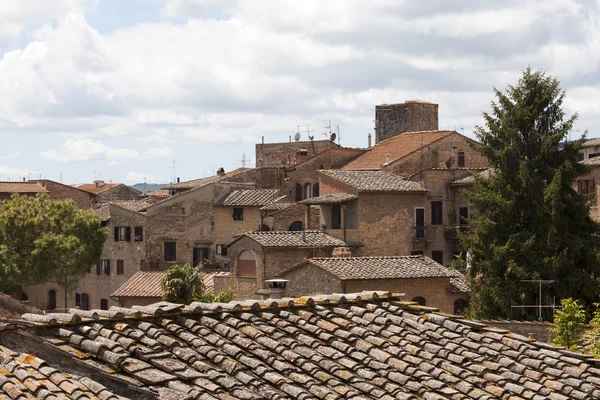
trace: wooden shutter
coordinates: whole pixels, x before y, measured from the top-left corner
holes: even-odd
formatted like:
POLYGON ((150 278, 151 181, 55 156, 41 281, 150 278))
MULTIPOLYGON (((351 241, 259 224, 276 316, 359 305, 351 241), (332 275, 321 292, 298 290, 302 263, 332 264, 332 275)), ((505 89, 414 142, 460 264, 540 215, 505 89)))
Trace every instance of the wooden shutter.
POLYGON ((296 183, 295 190, 295 200, 297 201, 301 201, 303 198, 303 192, 302 185, 298 183, 296 183))
POLYGON ((114 227, 114 241, 119 241, 119 227, 114 227))
POLYGON ((125 241, 130 242, 131 240, 131 227, 126 227, 125 230, 125 241))

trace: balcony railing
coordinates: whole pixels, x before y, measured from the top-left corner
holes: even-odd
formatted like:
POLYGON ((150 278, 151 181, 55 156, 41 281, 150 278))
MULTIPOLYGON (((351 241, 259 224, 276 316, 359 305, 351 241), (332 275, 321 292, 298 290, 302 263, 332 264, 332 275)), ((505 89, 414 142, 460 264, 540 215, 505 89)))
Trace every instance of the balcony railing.
POLYGON ((437 227, 433 227, 426 225, 417 225, 412 227, 412 231, 413 241, 430 241, 435 240, 437 227))

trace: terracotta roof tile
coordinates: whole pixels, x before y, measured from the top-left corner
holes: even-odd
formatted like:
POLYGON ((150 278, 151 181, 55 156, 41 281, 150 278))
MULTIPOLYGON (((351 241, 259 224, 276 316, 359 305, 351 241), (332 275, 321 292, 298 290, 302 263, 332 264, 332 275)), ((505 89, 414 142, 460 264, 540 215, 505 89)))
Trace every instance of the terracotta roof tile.
POLYGON ((584 148, 589 147, 593 147, 600 146, 600 138, 593 138, 583 142, 585 143, 581 146, 584 148))
POLYGON ((164 294, 161 284, 166 273, 163 271, 140 271, 135 274, 111 295, 114 297, 156 297, 160 298, 164 294))
POLYGON ((239 207, 248 206, 264 206, 273 202, 283 197, 279 193, 278 189, 251 189, 247 190, 234 190, 222 200, 217 203, 218 205, 225 206, 241 206, 239 207))
POLYGON ((404 133, 386 140, 379 142, 363 154, 343 167, 344 170, 379 170, 389 157, 389 162, 393 162, 421 148, 450 135, 455 131, 431 131, 404 133))
POLYGON ((298 265, 277 274, 282 277, 288 271, 299 267, 306 264, 312 264, 325 270, 344 280, 400 279, 454 277, 460 274, 456 271, 443 266, 439 264, 430 258, 419 255, 415 256, 368 257, 332 258, 312 258, 304 261, 298 265))
POLYGON ((327 176, 344 183, 360 191, 398 191, 402 192, 409 191, 413 192, 426 191, 419 183, 406 180, 399 176, 383 171, 357 171, 335 170, 325 170, 320 172, 327 176))
MULTIPOLYGON (((385 292, 363 292, 351 294, 322 295, 292 299, 235 302, 224 304, 204 304, 176 305, 163 302, 136 309, 121 321, 84 319, 49 329, 45 324, 21 327, 39 336, 41 345, 53 346, 53 352, 77 361, 79 370, 89 364, 89 375, 109 377, 106 382, 130 380, 133 387, 150 390, 157 397, 216 399, 234 398, 247 399, 439 399, 600 399, 600 372, 597 362, 582 354, 566 351, 521 335, 490 327, 485 324, 439 313, 434 308, 422 307, 385 292)), ((0 386, 5 392, 17 386, 6 384, 6 375, 0 374, 0 386)))
POLYGON ((298 203, 290 202, 276 201, 271 203, 270 203, 260 208, 260 211, 281 211, 293 206, 297 204, 298 203))
POLYGON ((216 175, 197 179, 183 182, 170 184, 163 187, 163 189, 178 189, 182 190, 187 189, 191 189, 208 185, 209 184, 217 182, 240 175, 246 172, 252 170, 249 168, 240 168, 228 172, 223 175, 216 175))
POLYGON ((48 193, 48 191, 38 183, 22 182, 0 182, 0 193, 8 193, 25 194, 44 193, 48 193))
POLYGON ((255 241, 264 247, 339 247, 346 246, 346 242, 319 231, 256 231, 249 232, 239 235, 232 240, 227 246, 231 245, 238 240, 244 237, 248 237, 255 241))
POLYGON ((477 173, 455 181, 451 183, 451 185, 460 186, 467 186, 474 185, 475 181, 475 175, 476 175, 483 178, 488 178, 493 176, 495 172, 493 168, 490 168, 483 171, 477 173))
POLYGON ((85 184, 77 186, 76 188, 90 193, 97 194, 121 185, 123 184, 119 183, 105 183, 97 188, 96 184, 92 183, 93 184, 85 184))
POLYGON ((302 204, 317 205, 334 204, 338 204, 357 199, 359 197, 356 195, 345 193, 331 193, 324 195, 320 196, 311 198, 301 201, 302 204))

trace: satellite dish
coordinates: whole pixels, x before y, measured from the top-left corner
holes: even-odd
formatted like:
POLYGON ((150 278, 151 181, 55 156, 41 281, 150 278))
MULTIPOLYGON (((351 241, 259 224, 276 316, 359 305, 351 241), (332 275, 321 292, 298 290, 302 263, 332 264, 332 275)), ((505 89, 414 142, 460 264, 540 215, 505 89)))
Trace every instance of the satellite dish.
POLYGON ((330 141, 333 142, 335 142, 336 138, 336 133, 332 133, 330 137, 330 141))
POLYGON ((296 142, 300 141, 301 137, 300 133, 298 132, 297 132, 294 137, 294 138, 296 142))

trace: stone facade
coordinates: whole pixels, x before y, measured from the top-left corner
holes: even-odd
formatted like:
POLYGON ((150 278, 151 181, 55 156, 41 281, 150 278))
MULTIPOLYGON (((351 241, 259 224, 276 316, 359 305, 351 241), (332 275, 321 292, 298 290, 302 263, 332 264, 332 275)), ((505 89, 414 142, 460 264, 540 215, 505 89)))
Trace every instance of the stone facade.
MULTIPOLYGON (((589 165, 590 169, 588 173, 579 177, 573 185, 573 188, 582 194, 588 195, 590 207, 590 216, 596 221, 600 222, 600 210, 598 202, 600 191, 600 163, 590 163, 589 165)), ((595 161, 595 158, 590 159, 595 161)))
POLYGON ((273 143, 260 143, 256 144, 255 151, 256 167, 274 167, 291 166, 328 149, 339 148, 339 145, 329 140, 297 141, 292 141, 291 136, 289 142, 273 143))
POLYGON ((390 138, 406 132, 413 132, 438 130, 438 105, 432 103, 420 101, 407 101, 400 104, 387 104, 377 105, 375 110, 376 130, 376 143, 390 138))
POLYGON ((72 186, 67 185, 50 180, 36 180, 35 182, 39 184, 47 190, 51 198, 61 200, 69 199, 73 200, 79 209, 88 209, 93 208, 96 203, 95 195, 72 186))
MULTIPOLYGON (((136 273, 140 269, 141 261, 145 258, 146 250, 146 216, 111 204, 110 209, 110 218, 105 225, 111 231, 103 249, 100 264, 91 266, 88 273, 80 280, 76 289, 71 293, 67 293, 67 302, 66 307, 75 307, 78 294, 80 301, 80 307, 84 307, 83 295, 87 295, 88 309, 95 308, 100 309, 102 304, 101 300, 105 300, 107 307, 120 304, 116 301, 111 299, 110 295, 136 273), (130 227, 129 241, 115 240, 115 228, 130 227), (142 228, 142 235, 141 240, 137 240, 135 236, 136 227, 142 228)), ((57 283, 51 282, 30 287, 24 289, 31 305, 41 309, 49 309, 49 292, 54 289, 57 308, 65 308, 65 292, 57 283)))
POLYGON ((119 184, 115 186, 103 191, 98 192, 96 196, 97 202, 108 202, 114 200, 134 200, 139 199, 142 193, 126 185, 122 184, 119 184))

